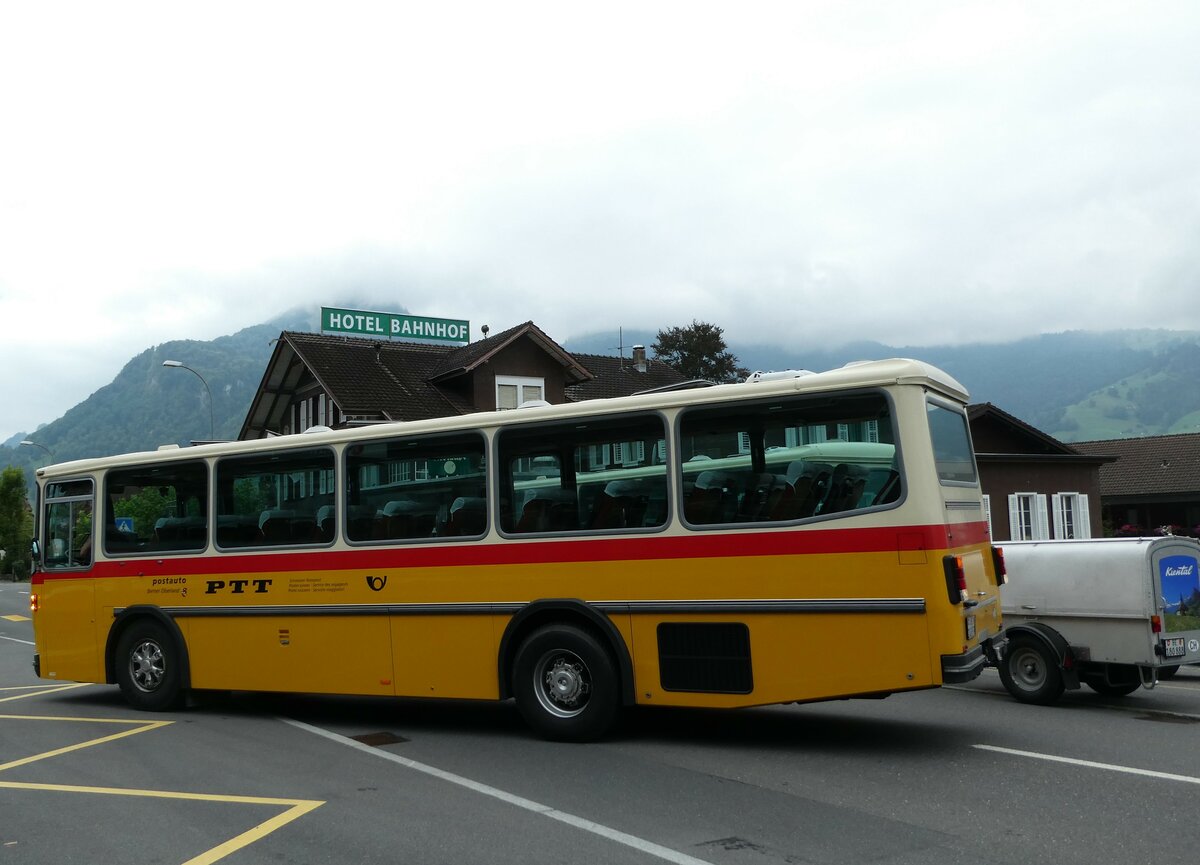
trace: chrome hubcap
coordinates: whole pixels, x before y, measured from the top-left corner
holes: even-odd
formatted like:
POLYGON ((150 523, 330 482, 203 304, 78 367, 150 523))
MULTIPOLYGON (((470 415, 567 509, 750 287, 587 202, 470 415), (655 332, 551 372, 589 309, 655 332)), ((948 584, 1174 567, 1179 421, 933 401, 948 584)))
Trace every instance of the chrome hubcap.
POLYGON ((165 673, 165 659, 161 648, 155 641, 148 639, 138 643, 131 653, 129 663, 131 680, 136 688, 144 692, 151 692, 157 689, 162 683, 165 673))
POLYGON ((576 716, 586 708, 592 689, 591 674, 583 660, 573 653, 563 650, 555 650, 545 654, 534 669, 535 692, 542 707, 551 714, 564 718, 576 716))

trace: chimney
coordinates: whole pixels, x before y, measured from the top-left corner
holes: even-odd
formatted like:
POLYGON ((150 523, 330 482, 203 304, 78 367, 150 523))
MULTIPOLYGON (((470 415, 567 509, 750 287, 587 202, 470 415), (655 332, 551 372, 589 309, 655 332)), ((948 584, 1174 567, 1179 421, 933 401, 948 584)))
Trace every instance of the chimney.
POLYGON ((644 345, 634 345, 632 348, 632 357, 635 370, 640 373, 645 373, 648 368, 646 356, 646 351, 644 345))

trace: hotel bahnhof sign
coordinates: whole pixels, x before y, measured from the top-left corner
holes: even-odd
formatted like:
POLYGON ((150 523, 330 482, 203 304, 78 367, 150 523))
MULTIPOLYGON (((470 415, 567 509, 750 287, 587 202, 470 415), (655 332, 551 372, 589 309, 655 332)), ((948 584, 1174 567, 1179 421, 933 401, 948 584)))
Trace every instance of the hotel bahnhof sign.
POLYGON ((469 342, 469 322, 465 321, 356 310, 322 307, 321 327, 323 332, 384 336, 395 338, 425 339, 455 342, 469 342))

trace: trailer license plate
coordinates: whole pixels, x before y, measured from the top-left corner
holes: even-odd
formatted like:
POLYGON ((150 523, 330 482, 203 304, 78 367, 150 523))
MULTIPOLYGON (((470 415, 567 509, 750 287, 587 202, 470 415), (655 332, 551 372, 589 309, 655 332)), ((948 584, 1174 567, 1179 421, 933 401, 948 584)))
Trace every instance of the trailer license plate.
POLYGON ((1165 657, 1169 658, 1182 657, 1185 653, 1185 641, 1182 636, 1177 638, 1168 638, 1164 640, 1165 657))
MULTIPOLYGON (((975 638, 976 632, 976 618, 973 614, 966 617, 966 639, 969 641, 975 638)), ((1182 649, 1180 653, 1182 655, 1182 649)))

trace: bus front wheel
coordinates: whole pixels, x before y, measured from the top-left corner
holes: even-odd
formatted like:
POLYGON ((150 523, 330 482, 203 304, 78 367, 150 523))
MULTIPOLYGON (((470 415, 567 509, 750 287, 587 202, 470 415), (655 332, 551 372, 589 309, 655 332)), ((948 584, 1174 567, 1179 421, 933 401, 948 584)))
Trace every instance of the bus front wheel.
POLYGON ((512 687, 518 709, 528 724, 544 738, 561 741, 592 741, 604 735, 615 720, 619 704, 618 673, 610 653, 592 633, 572 625, 554 624, 537 629, 522 643, 514 659, 512 687))
POLYGON ((1008 650, 1000 664, 999 671, 1002 682, 1011 695, 1019 701, 1032 704, 1048 705, 1056 701, 1064 690, 1065 685, 1058 661, 1049 647, 1035 638, 1018 636, 1010 639, 1008 650))
POLYGON ((147 711, 163 711, 177 706, 182 696, 180 668, 182 660, 176 647, 176 642, 161 624, 148 618, 132 623, 121 635, 116 645, 115 670, 118 684, 127 702, 135 708, 147 711))

